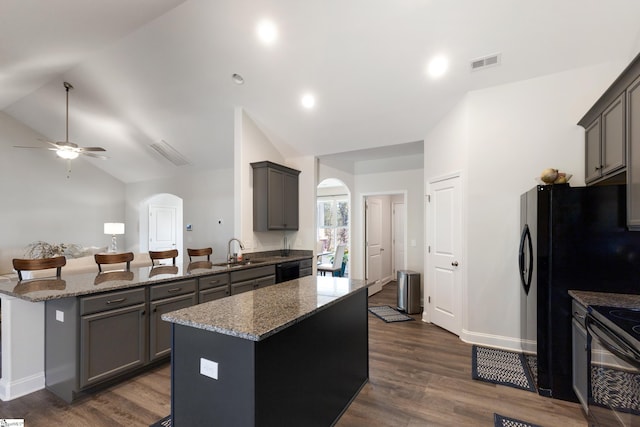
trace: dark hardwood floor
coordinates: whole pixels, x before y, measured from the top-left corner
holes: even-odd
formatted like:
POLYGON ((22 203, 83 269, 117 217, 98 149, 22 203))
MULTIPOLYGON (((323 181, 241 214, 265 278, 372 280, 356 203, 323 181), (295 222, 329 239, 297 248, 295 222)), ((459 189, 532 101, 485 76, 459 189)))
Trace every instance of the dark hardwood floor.
MULTIPOLYGON (((435 326, 423 323, 417 314, 414 321, 387 324, 369 313, 370 357, 370 380, 337 423, 337 427, 370 426, 416 427, 421 426, 493 426, 493 412, 549 427, 559 426, 566 427, 587 425, 580 408, 577 404, 542 397, 532 392, 471 380, 471 345, 464 343, 457 337, 435 326)), ((106 389, 69 405, 45 390, 8 402, 0 402, 0 418, 23 418, 27 427, 52 426, 78 427, 95 426, 147 426, 170 413, 170 367, 166 364, 126 382, 106 389)), ((395 305, 396 297, 395 282, 384 287, 383 291, 370 298, 369 305, 395 305)))

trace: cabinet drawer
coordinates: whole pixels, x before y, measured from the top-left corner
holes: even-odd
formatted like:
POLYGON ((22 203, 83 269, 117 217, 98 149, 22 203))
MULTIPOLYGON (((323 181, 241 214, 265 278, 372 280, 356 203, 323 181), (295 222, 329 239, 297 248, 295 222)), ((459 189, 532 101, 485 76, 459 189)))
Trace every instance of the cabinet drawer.
POLYGON ((199 288, 201 291, 207 289, 214 288, 226 285, 229 283, 229 276, 226 272, 222 274, 218 274, 199 278, 199 288))
POLYGON ((80 301, 80 315, 85 315, 132 305, 145 302, 145 290, 143 287, 128 290, 103 293, 95 296, 83 297, 80 301))
POLYGON ((196 286, 196 279, 192 279, 190 280, 180 281, 157 285, 152 286, 150 290, 150 297, 152 301, 156 300, 195 292, 196 286))
POLYGON ((247 269, 230 273, 231 279, 231 283, 249 280, 266 276, 275 275, 275 268, 274 264, 269 266, 264 266, 247 269))
POLYGON ((255 286, 255 280, 252 279, 247 281, 239 282, 235 283, 231 285, 231 293, 232 295, 236 295, 240 293, 246 292, 254 290, 255 286))
POLYGON ((272 276, 266 276, 255 280, 255 286, 256 288, 274 285, 276 281, 276 279, 275 275, 270 275, 272 276))
POLYGON ((199 292, 199 303, 203 303, 215 300, 229 296, 230 294, 229 286, 221 286, 219 287, 206 289, 199 292))
POLYGON ((300 269, 312 268, 312 259, 303 259, 305 260, 300 260, 299 263, 300 269))

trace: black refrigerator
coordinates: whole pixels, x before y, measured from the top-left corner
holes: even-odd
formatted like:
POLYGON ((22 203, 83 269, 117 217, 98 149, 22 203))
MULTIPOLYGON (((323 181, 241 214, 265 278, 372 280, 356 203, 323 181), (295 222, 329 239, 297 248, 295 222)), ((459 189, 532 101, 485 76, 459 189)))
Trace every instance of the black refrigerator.
POLYGON ((524 353, 538 357, 527 357, 541 395, 571 401, 578 401, 572 388, 571 301, 568 290, 584 290, 619 293, 640 293, 640 232, 629 232, 626 227, 626 185, 575 187, 564 185, 537 186, 521 196, 521 235, 519 251, 519 263, 521 283, 521 332, 524 353))

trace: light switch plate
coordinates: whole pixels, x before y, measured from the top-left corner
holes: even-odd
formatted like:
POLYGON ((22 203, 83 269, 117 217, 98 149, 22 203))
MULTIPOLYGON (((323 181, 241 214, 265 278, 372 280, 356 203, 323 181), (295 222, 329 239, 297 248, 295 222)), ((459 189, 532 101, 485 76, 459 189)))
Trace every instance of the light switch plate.
POLYGON ((60 322, 64 322, 64 312, 60 310, 56 310, 56 320, 60 322))
POLYGON ((218 363, 204 358, 200 358, 200 373, 203 375, 213 379, 218 379, 218 363))

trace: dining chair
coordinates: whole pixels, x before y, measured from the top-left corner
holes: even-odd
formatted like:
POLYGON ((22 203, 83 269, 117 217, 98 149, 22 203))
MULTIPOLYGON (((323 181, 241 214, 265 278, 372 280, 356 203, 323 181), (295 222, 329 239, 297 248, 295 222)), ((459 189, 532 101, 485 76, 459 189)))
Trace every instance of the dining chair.
POLYGON ((178 249, 170 249, 172 250, 156 251, 149 251, 149 255, 151 259, 152 265, 156 265, 156 260, 159 260, 172 258, 173 265, 175 266, 176 262, 176 258, 178 255, 178 249))
POLYGON ((210 257, 212 253, 212 249, 213 248, 209 247, 208 248, 204 248, 198 249, 188 248, 187 250, 189 257, 189 261, 191 262, 192 261, 192 257, 199 256, 205 256, 207 257, 207 261, 210 261, 210 257))
POLYGON ((345 249, 345 245, 338 245, 335 252, 334 256, 333 263, 320 264, 317 268, 319 273, 320 271, 324 277, 326 272, 331 272, 333 277, 342 277, 342 266, 344 253, 345 249))
POLYGON ((13 267, 17 272, 19 280, 23 280, 22 275, 22 271, 46 270, 47 269, 56 268, 56 278, 61 279, 61 267, 66 265, 66 256, 58 256, 58 257, 35 259, 12 259, 13 267))
POLYGON ((102 272, 102 264, 109 264, 126 263, 126 270, 129 271, 131 262, 134 258, 134 254, 131 252, 124 253, 119 253, 97 254, 94 255, 95 262, 97 263, 99 272, 102 272))

